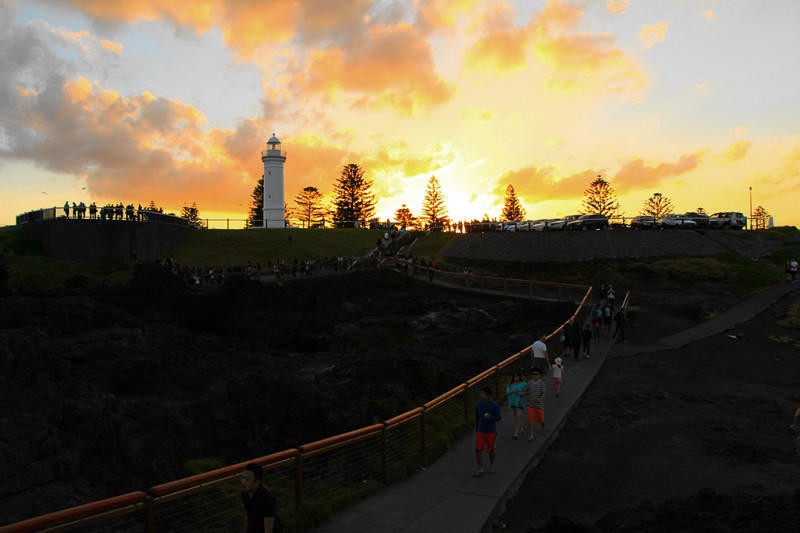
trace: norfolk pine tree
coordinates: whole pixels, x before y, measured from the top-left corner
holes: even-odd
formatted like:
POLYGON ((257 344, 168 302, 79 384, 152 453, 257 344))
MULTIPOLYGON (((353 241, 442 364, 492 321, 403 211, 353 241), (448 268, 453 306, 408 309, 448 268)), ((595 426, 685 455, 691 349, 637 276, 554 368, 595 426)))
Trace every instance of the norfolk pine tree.
POLYGON ((182 211, 181 218, 187 221, 191 225, 197 227, 201 227, 202 223, 199 214, 199 210, 195 201, 191 206, 183 206, 182 211))
POLYGON ((402 204, 401 207, 396 210, 395 215, 395 221, 403 227, 410 228, 415 227, 416 219, 406 204, 402 204))
POLYGON ((262 174, 251 194, 251 199, 247 224, 248 227, 259 226, 263 226, 263 205, 264 183, 264 178, 262 174))
POLYGON ((668 215, 673 213, 673 205, 671 199, 665 196, 657 192, 645 201, 640 214, 654 217, 656 220, 660 220, 663 216, 668 215))
POLYGON ((373 217, 375 209, 375 199, 371 191, 373 182, 365 178, 364 171, 358 164, 351 163, 344 166, 339 177, 334 185, 335 198, 333 202, 334 212, 334 220, 338 222, 351 221, 365 221, 373 217))
POLYGON ((620 206, 615 191, 608 181, 598 175, 596 179, 592 181, 589 187, 584 191, 583 208, 583 214, 600 214, 612 218, 620 215, 620 206))
POLYGON ((439 181, 435 176, 431 176, 426 187, 426 192, 423 203, 421 219, 431 228, 440 227, 449 222, 445 200, 439 181))
POLYGON ((506 193, 503 210, 501 214, 501 219, 504 221, 511 221, 518 222, 524 220, 525 216, 525 210, 521 205, 515 191, 513 185, 509 184, 506 189, 506 193))
POLYGON ((310 226, 313 220, 316 220, 322 217, 324 213, 321 203, 322 195, 316 187, 311 186, 307 186, 298 193, 294 200, 297 205, 294 211, 295 216, 310 226))

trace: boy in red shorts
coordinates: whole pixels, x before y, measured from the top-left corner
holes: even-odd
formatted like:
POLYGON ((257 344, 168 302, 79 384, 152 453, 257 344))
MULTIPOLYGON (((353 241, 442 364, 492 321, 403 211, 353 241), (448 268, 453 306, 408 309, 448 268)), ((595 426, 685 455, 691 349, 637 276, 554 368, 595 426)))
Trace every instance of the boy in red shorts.
POLYGON ((482 456, 483 450, 487 448, 489 459, 489 472, 494 473, 493 464, 495 457, 496 423, 501 420, 501 416, 499 407, 491 398, 491 388, 485 387, 480 390, 480 398, 476 405, 476 455, 477 469, 474 474, 474 478, 483 475, 482 456))
POLYGON ((537 368, 531 370, 531 380, 528 384, 528 390, 526 410, 527 418, 530 430, 530 435, 528 441, 534 441, 534 424, 540 424, 543 433, 545 428, 544 407, 546 391, 545 385, 537 368))

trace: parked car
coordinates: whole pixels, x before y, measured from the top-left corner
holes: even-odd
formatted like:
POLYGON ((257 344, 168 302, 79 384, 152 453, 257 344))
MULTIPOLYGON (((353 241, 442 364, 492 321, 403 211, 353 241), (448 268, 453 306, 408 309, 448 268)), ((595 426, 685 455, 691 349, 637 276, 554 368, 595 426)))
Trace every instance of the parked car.
POLYGON ((609 225, 609 220, 606 216, 599 214, 589 214, 585 215, 580 215, 578 218, 567 223, 567 230, 593 230, 597 229, 601 230, 608 229, 609 225))
POLYGON ((577 215, 569 215, 565 217, 559 219, 555 219, 549 222, 548 223, 548 230, 564 230, 570 221, 576 220, 581 216, 576 214, 577 215))
POLYGON ((709 216, 703 213, 692 212, 688 212, 683 215, 687 218, 696 222, 697 226, 701 228, 709 226, 709 216))
POLYGON ((502 223, 501 230, 501 231, 506 232, 516 232, 517 230, 517 223, 515 222, 504 222, 506 223, 502 223))
POLYGON ((668 229, 694 229, 698 226, 695 221, 688 218, 684 215, 676 214, 669 214, 662 217, 661 223, 663 228, 668 229))
POLYGON ((549 224, 553 221, 558 219, 550 219, 548 220, 541 220, 537 221, 531 225, 531 230, 534 231, 541 232, 550 230, 549 224))
POLYGON ((656 218, 652 216, 640 215, 642 216, 637 216, 632 219, 630 225, 631 229, 658 229, 660 225, 656 218))
POLYGON ((741 212, 719 212, 712 214, 709 218, 709 227, 713 228, 732 229, 744 229, 747 224, 747 219, 741 212))

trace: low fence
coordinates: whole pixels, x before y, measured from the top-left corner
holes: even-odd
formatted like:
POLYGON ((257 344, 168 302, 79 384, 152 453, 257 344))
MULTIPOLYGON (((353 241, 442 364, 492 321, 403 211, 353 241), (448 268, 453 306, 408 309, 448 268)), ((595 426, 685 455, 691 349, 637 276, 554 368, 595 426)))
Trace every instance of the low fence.
POLYGON ((586 285, 498 277, 475 274, 469 270, 453 271, 439 269, 425 265, 424 261, 420 263, 416 260, 408 260, 397 258, 396 262, 401 271, 411 276, 420 278, 457 287, 518 297, 525 297, 541 300, 580 302, 586 290, 586 285))
MULTIPOLYGON (((511 371, 529 365, 530 347, 526 347, 427 403, 383 422, 263 457, 153 487, 146 491, 134 492, 0 527, 0 533, 15 533, 35 531, 113 531, 137 533, 207 531, 240 532, 242 510, 237 479, 246 464, 254 461, 265 468, 264 482, 276 496, 281 516, 287 531, 305 531, 326 521, 334 512, 360 500, 391 483, 409 476, 434 460, 470 430, 474 423, 474 408, 480 388, 491 386, 498 400, 502 402, 511 371)), ((550 352, 555 355, 563 352, 561 336, 564 327, 573 320, 583 322, 591 311, 591 288, 583 287, 583 295, 573 315, 545 338, 550 352)))

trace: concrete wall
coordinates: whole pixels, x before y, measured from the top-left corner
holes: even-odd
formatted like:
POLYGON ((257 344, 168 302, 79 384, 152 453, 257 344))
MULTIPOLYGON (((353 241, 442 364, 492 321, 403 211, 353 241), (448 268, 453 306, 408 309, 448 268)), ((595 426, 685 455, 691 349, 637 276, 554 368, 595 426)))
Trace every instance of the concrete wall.
POLYGON ((42 251, 46 256, 59 259, 95 262, 111 258, 117 258, 129 261, 147 262, 169 255, 188 231, 201 231, 174 224, 156 221, 138 222, 126 221, 76 220, 61 219, 28 223, 18 226, 25 235, 41 244, 42 251))

